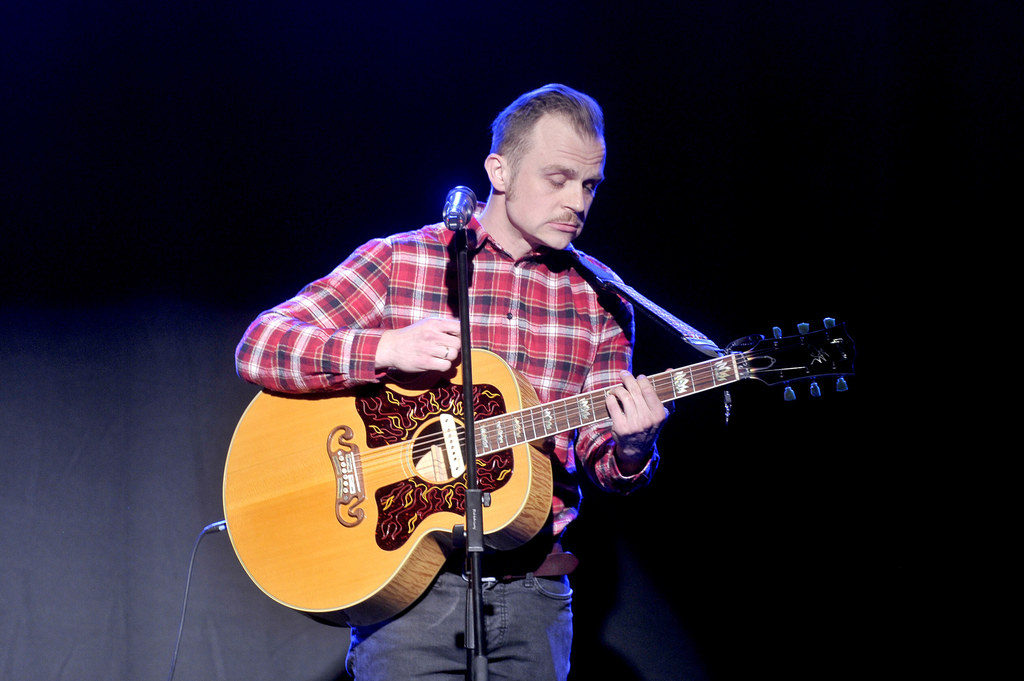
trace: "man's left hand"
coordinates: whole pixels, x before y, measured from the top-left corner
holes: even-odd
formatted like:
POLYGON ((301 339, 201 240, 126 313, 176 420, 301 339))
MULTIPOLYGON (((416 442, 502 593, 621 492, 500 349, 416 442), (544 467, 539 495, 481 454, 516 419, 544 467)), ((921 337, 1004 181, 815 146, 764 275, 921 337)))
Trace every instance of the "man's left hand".
POLYGON ((628 475, 638 472, 646 465, 659 433, 670 412, 662 403, 649 379, 642 375, 634 377, 624 370, 621 374, 622 384, 611 388, 606 396, 606 404, 612 420, 612 429, 616 442, 615 454, 620 470, 628 475))

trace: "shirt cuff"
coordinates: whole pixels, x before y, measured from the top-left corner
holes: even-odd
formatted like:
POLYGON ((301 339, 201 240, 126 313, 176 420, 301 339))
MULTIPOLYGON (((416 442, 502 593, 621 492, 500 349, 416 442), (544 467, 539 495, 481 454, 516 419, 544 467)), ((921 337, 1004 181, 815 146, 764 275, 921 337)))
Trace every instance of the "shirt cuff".
POLYGON ((385 376, 385 371, 378 371, 376 367, 376 354, 383 329, 358 330, 360 331, 344 330, 333 335, 324 346, 325 360, 330 363, 334 362, 338 364, 335 373, 346 376, 346 382, 377 382, 385 376))
POLYGON ((603 446, 598 458, 595 471, 597 479, 603 482, 605 487, 618 493, 627 494, 649 484, 657 467, 659 456, 656 444, 653 448, 645 466, 636 473, 631 475, 624 474, 620 469, 614 451, 616 444, 614 438, 609 438, 603 446))

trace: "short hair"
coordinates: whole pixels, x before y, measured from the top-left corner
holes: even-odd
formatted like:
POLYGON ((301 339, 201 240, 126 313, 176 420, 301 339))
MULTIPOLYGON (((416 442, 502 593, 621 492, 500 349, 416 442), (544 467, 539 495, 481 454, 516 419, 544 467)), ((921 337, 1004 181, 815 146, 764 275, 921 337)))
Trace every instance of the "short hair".
POLYGON ((592 139, 602 139, 604 135, 604 121, 602 109, 592 97, 564 85, 552 83, 521 95, 499 114, 491 125, 492 135, 491 153, 501 154, 508 158, 514 168, 527 148, 529 136, 538 120, 545 114, 552 114, 561 116, 570 123, 579 135, 592 139))

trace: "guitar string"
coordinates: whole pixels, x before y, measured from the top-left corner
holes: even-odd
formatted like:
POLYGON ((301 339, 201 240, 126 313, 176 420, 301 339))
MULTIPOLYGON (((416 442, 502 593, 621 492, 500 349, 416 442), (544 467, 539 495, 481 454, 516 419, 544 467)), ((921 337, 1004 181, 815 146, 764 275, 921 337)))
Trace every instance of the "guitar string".
MULTIPOLYGON (((479 449, 489 453, 528 443, 570 430, 561 426, 561 422, 574 423, 581 427, 610 418, 603 400, 594 400, 607 394, 606 389, 530 407, 513 413, 498 415, 481 420, 477 423, 486 431, 492 424, 499 425, 501 432, 515 436, 511 443, 490 446, 484 441, 482 432, 478 429, 476 441, 479 449), (545 424, 548 418, 544 415, 545 411, 559 414, 552 417, 555 424, 549 429, 545 424), (516 436, 515 420, 520 421, 518 430, 532 433, 534 437, 516 436), (583 400, 590 404, 590 412, 598 418, 584 416, 583 400)), ((673 379, 681 371, 689 372, 694 388, 687 395, 716 386, 710 361, 669 371, 650 377, 661 401, 671 401, 677 397, 674 392, 673 379)), ((414 442, 409 440, 386 445, 367 451, 360 459, 362 468, 369 472, 394 465, 394 454, 415 445, 422 450, 428 449, 435 445, 443 446, 445 435, 436 433, 419 439, 414 442)), ((458 440, 464 449, 466 445, 465 427, 458 427, 458 440)))

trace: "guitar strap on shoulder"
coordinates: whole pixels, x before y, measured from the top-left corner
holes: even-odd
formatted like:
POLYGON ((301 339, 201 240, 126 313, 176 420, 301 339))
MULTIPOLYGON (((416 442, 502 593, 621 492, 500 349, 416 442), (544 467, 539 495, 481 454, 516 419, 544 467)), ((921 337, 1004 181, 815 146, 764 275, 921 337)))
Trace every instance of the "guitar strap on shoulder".
POLYGON ((706 335, 673 315, 619 279, 608 271, 604 271, 588 262, 577 253, 574 262, 581 267, 576 268, 589 283, 600 291, 613 291, 619 293, 636 306, 642 309, 652 318, 678 334, 683 340, 702 353, 713 358, 727 354, 706 335))

